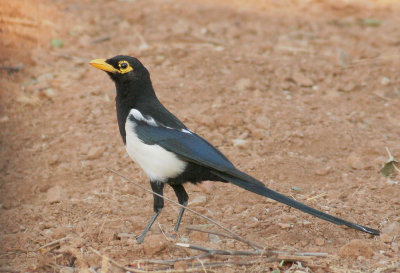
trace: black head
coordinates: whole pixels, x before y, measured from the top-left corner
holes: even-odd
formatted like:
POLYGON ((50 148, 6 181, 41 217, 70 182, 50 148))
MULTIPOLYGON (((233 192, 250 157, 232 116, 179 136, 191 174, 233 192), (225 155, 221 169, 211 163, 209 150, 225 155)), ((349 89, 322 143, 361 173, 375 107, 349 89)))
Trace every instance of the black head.
POLYGON ((93 66, 106 72, 116 84, 120 83, 125 84, 129 82, 145 81, 150 80, 149 72, 137 58, 121 55, 119 55, 112 58, 106 60, 104 59, 97 59, 93 60, 89 63, 93 66))

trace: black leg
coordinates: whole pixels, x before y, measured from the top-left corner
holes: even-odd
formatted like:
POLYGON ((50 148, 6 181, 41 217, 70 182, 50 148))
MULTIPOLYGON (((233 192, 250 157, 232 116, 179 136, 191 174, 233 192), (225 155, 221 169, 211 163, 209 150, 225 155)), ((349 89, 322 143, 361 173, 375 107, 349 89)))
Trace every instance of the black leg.
MULTIPOLYGON (((154 200, 154 213, 148 224, 145 229, 140 236, 136 239, 139 244, 143 242, 144 238, 158 216, 164 206, 164 200, 163 198, 153 194, 154 200)), ((158 182, 152 182, 151 180, 150 184, 151 184, 152 191, 161 195, 163 195, 163 193, 164 183, 158 182)))
MULTIPOLYGON (((171 185, 174 190, 176 195, 178 199, 179 204, 183 205, 185 207, 187 206, 189 197, 188 196, 183 186, 181 185, 171 185)), ((179 228, 180 224, 185 208, 181 208, 178 216, 176 224, 174 228, 174 231, 177 232, 179 228)))

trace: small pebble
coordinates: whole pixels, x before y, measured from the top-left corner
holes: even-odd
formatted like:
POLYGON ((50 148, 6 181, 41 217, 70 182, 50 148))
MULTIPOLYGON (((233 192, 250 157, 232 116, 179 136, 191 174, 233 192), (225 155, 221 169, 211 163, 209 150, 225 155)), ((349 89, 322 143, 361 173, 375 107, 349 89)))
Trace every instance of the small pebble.
POLYGON ((206 204, 207 199, 206 196, 200 195, 201 196, 196 196, 194 199, 189 202, 191 206, 200 206, 206 204))
POLYGON ((66 198, 66 194, 63 188, 62 187, 57 185, 51 188, 47 191, 47 201, 50 203, 56 203, 60 202, 66 198))
POLYGON ((97 159, 101 157, 103 153, 103 150, 99 147, 92 147, 88 152, 86 159, 91 160, 97 159))
POLYGON ((186 262, 184 261, 179 261, 174 263, 174 268, 175 270, 186 271, 187 267, 186 262))

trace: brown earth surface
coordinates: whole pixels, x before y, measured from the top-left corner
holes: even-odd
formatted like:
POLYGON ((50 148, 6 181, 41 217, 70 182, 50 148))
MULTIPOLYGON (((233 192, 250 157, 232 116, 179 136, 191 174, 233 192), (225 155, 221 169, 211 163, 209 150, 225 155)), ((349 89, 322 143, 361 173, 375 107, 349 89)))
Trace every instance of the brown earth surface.
MULTIPOLYGON (((202 268, 199 260, 175 262, 174 270, 190 270, 197 263, 199 272, 341 272, 400 272, 400 176, 395 168, 387 178, 379 171, 388 158, 387 148, 400 161, 400 7, 397 1, 218 1, 141 0, 131 1, 91 0, 35 1, 0 1, 0 19, 0 199, 0 270, 5 272, 124 272, 121 268, 108 262, 106 256, 125 266, 142 269, 156 268, 166 270, 169 265, 149 264, 143 260, 168 260, 197 255, 203 252, 179 247, 175 243, 191 243, 216 249, 251 250, 250 246, 233 239, 186 230, 192 225, 214 230, 219 229, 190 212, 186 213, 176 239, 170 238, 179 208, 168 202, 144 243, 140 246, 134 239, 143 229, 152 214, 152 196, 106 169, 113 168, 150 189, 146 176, 127 156, 118 132, 115 113, 113 84, 105 74, 89 66, 88 61, 95 58, 108 58, 118 54, 132 55, 140 58, 150 71, 155 88, 161 101, 189 127, 213 143, 242 170, 261 180, 269 187, 323 211, 382 231, 382 236, 376 237, 326 222, 230 185, 205 183, 203 187, 187 185, 191 208, 217 221, 234 232, 270 249, 294 252, 327 252, 325 257, 294 257, 300 264, 280 256, 277 262, 260 257, 218 256, 201 259, 206 268, 202 268), (206 266, 211 262, 226 262, 211 269, 206 266)), ((174 192, 168 187, 164 194, 175 200, 174 192)))

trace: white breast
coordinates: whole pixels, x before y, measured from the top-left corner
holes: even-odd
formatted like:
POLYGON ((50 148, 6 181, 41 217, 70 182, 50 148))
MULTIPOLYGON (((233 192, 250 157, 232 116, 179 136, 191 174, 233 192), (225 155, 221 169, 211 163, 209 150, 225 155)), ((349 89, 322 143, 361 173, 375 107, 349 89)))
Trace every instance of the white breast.
MULTIPOLYGON (((128 116, 125 126, 126 134, 126 150, 131 159, 138 163, 147 175, 151 181, 165 182, 169 178, 174 178, 183 172, 187 164, 186 162, 181 160, 173 153, 166 150, 158 145, 150 145, 146 144, 139 139, 135 131, 136 122, 130 120, 128 116)), ((152 120, 145 119, 138 110, 132 109, 129 115, 133 115, 135 119, 143 120, 148 122, 149 126, 153 126, 157 124, 152 120)))

